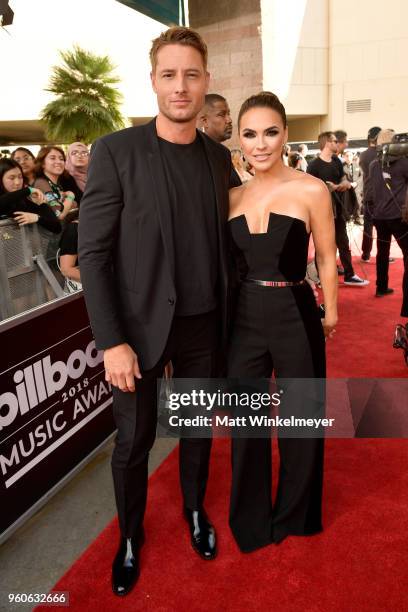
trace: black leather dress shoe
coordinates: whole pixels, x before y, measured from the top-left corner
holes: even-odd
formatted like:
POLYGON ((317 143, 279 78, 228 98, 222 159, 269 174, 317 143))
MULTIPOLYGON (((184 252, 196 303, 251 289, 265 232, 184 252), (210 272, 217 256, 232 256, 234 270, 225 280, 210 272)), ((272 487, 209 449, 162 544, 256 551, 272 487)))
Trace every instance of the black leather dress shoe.
POLYGON ((114 595, 123 596, 127 595, 136 583, 139 577, 140 571, 139 557, 140 549, 144 541, 144 533, 142 532, 139 537, 127 538, 121 538, 119 548, 112 566, 112 588, 114 595))
POLYGON ((217 554, 215 529, 208 521, 204 510, 191 510, 184 508, 184 515, 188 523, 190 531, 192 548, 204 559, 207 560, 211 560, 215 558, 217 554))
POLYGON ((377 290, 375 296, 378 297, 383 297, 387 295, 394 293, 394 289, 390 288, 386 288, 388 289, 381 290, 377 290))

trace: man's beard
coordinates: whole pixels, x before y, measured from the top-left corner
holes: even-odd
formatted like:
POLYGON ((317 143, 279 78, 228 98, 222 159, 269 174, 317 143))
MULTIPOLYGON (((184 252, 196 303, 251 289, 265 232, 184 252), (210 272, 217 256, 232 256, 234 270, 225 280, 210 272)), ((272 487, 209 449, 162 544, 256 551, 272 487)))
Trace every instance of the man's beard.
POLYGON ((187 115, 183 117, 178 117, 171 114, 165 109, 160 109, 160 113, 166 117, 166 118, 175 123, 188 123, 196 119, 199 112, 199 109, 196 113, 192 112, 187 115))

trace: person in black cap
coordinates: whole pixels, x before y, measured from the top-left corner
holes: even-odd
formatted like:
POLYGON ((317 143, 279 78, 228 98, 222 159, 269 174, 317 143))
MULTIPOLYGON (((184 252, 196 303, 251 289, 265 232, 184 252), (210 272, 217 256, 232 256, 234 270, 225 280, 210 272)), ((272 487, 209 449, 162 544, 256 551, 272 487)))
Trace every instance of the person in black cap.
POLYGON ((378 135, 381 130, 382 129, 376 126, 369 129, 367 138, 368 140, 368 148, 360 154, 360 167, 363 173, 363 203, 364 225, 362 245, 362 261, 367 262, 370 260, 373 243, 373 220, 367 208, 367 198, 369 175, 369 169, 370 163, 377 157, 376 148, 378 135))

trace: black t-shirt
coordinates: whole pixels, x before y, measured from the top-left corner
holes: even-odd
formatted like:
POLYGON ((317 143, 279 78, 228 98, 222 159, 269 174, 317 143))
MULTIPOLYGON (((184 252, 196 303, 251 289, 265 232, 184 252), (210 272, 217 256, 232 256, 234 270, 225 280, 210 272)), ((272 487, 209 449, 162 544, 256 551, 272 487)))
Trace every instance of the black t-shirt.
MULTIPOLYGON (((337 185, 342 181, 344 174, 344 169, 341 161, 335 154, 330 162, 326 162, 319 157, 317 157, 308 164, 307 173, 308 173, 324 181, 324 182, 329 181, 337 185)), ((343 198, 343 193, 339 192, 331 192, 333 211, 336 217, 342 214, 343 198)))
POLYGON ((324 182, 329 181, 337 185, 341 182, 344 175, 344 171, 342 163, 337 156, 334 156, 330 162, 323 161, 320 157, 317 157, 310 162, 307 169, 307 173, 308 173, 324 181, 324 182))
POLYGON ((218 275, 218 242, 216 205, 212 177, 205 152, 199 137, 191 144, 175 144, 160 138, 159 142, 168 188, 173 225, 175 253, 175 266, 177 301, 176 316, 186 316, 205 313, 215 309, 217 305, 216 290, 218 275))
POLYGON ((64 230, 61 237, 60 242, 60 256, 65 255, 78 255, 78 223, 72 222, 67 225, 64 230))

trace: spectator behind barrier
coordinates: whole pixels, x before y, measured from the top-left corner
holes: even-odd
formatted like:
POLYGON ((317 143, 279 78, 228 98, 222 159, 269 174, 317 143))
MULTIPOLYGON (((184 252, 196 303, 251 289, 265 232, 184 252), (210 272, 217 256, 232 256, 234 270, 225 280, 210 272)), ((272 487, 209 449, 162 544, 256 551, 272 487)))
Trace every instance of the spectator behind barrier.
POLYGON ((28 149, 24 147, 19 147, 13 151, 10 158, 19 163, 22 169, 24 176, 25 184, 33 186, 35 179, 35 157, 32 152, 28 149))
POLYGON ((44 195, 41 190, 30 187, 23 187, 23 171, 21 166, 15 160, 4 158, 0 160, 0 215, 13 218, 20 225, 26 225, 36 223, 54 233, 59 233, 61 230, 61 225, 50 208, 46 205, 44 195))
POLYGON ((60 270, 66 280, 64 290, 69 293, 82 289, 79 266, 78 265, 78 219, 79 211, 78 209, 70 215, 70 220, 64 229, 60 240, 59 261, 60 270))
POLYGON ((52 146, 45 146, 40 151, 36 159, 35 169, 36 179, 34 183, 34 187, 39 188, 45 195, 46 201, 60 221, 63 221, 72 210, 78 207, 75 199, 75 193, 71 190, 64 190, 62 183, 62 176, 66 180, 73 180, 65 170, 65 164, 66 160, 64 152, 60 147, 52 146))
POLYGON ((76 195, 76 202, 79 204, 86 186, 89 158, 89 154, 88 147, 84 144, 79 142, 75 142, 68 147, 65 167, 70 176, 74 179, 77 190, 73 190, 76 195))

